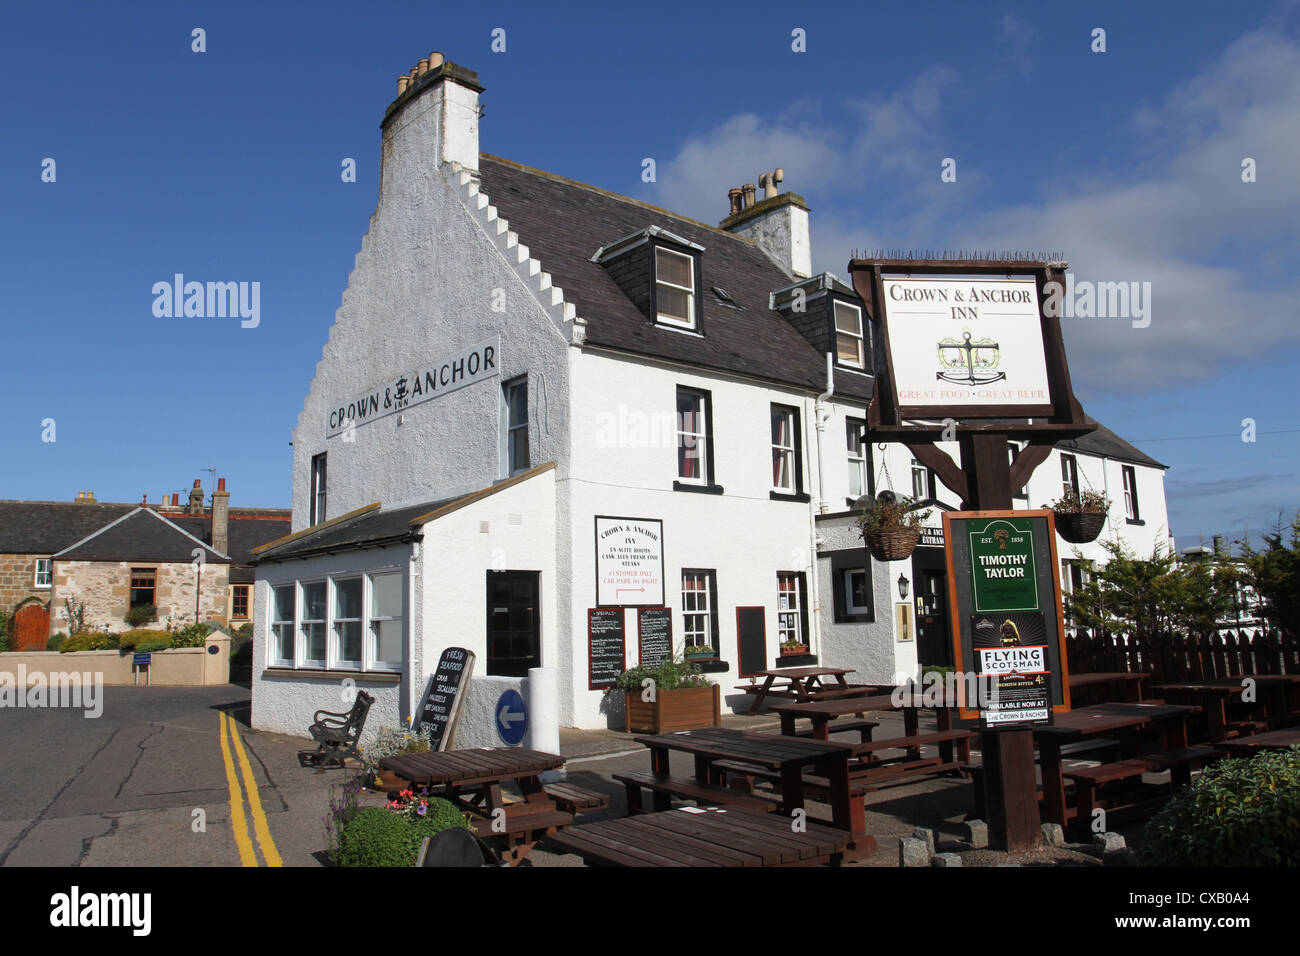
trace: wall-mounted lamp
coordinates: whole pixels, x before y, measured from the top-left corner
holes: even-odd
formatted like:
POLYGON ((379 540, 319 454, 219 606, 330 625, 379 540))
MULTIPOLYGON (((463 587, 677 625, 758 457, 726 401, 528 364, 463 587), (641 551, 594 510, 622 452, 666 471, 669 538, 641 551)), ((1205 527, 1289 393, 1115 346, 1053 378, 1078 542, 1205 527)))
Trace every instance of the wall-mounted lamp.
POLYGON ((900 599, 907 600, 909 589, 909 579, 903 574, 901 572, 897 582, 900 599))

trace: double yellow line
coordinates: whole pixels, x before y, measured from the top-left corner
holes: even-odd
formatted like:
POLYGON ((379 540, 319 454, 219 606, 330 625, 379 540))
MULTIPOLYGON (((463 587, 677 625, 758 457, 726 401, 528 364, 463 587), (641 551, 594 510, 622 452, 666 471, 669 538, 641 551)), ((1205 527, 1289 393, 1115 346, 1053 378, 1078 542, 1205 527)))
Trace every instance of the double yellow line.
POLYGON ((281 867, 282 862, 269 830, 250 763, 235 728, 235 722, 224 711, 220 713, 220 741, 230 799, 232 828, 242 867, 257 867, 259 863, 250 838, 244 810, 244 793, 246 792, 258 846, 266 865, 270 867, 281 867), (232 748, 238 760, 243 782, 243 791, 235 774, 232 748))

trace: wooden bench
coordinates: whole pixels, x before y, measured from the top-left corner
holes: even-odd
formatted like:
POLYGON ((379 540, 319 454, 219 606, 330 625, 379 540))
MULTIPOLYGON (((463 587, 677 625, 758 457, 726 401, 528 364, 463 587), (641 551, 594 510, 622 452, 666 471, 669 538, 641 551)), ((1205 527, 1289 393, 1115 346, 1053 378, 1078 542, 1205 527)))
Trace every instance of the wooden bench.
POLYGON ((370 708, 375 701, 366 691, 359 691, 351 709, 346 712, 317 711, 308 730, 310 736, 319 745, 315 752, 301 752, 299 756, 305 756, 307 760, 323 767, 334 761, 338 761, 340 767, 344 766, 347 756, 357 756, 359 739, 370 708))
POLYGON ((607 809, 610 804, 609 796, 599 792, 588 790, 566 782, 555 782, 542 786, 548 797, 554 800, 559 810, 569 813, 588 812, 607 809))
MULTIPOLYGON (((873 762, 881 762, 877 756, 877 751, 896 749, 906 750, 910 753, 910 758, 888 758, 892 760, 920 759, 919 749, 924 746, 950 744, 962 741, 970 741, 977 735, 973 732, 966 730, 947 730, 864 742, 853 746, 854 756, 868 755, 868 759, 873 762)), ((945 762, 952 762, 949 754, 945 754, 945 762)))
POLYGON ((1150 772, 1170 772, 1172 782, 1178 785, 1190 784, 1191 772, 1204 764, 1222 758, 1224 753, 1211 747, 1201 746, 1193 746, 1180 749, 1136 757, 1135 762, 1146 764, 1150 772))
POLYGON ((1098 790, 1105 785, 1127 780, 1140 779, 1143 773, 1152 772, 1147 762, 1135 759, 1063 771, 1063 777, 1075 784, 1076 822, 1081 827, 1090 826, 1095 808, 1099 807, 1098 790))
MULTIPOLYGON (((780 774, 767 768, 734 760, 716 760, 712 766, 727 773, 729 787, 733 788, 739 783, 747 794, 753 794, 753 779, 762 779, 776 784, 780 783, 780 774)), ((865 782, 851 778, 848 785, 851 831, 856 839, 865 836, 865 795, 876 788, 865 782)), ((823 801, 833 792, 829 778, 815 774, 805 773, 802 778, 803 787, 810 797, 823 801)), ((808 819, 816 821, 811 815, 808 819)), ((817 822, 828 823, 823 820, 817 822)))
POLYGON ((494 818, 479 816, 471 819, 471 825, 476 836, 495 848, 502 859, 516 866, 534 845, 545 836, 556 832, 573 824, 573 814, 557 810, 553 811, 516 812, 516 808, 522 809, 525 805, 516 805, 506 809, 503 825, 494 828, 494 818))
MULTIPOLYGON (((880 725, 878 721, 864 720, 837 721, 830 724, 828 728, 831 734, 843 732, 858 732, 862 743, 870 742, 873 730, 880 725)), ((814 729, 809 728, 804 730, 796 732, 794 736, 806 738, 812 738, 816 735, 814 729)))
POLYGON ((777 803, 772 800, 740 792, 726 787, 702 784, 692 778, 686 778, 656 775, 648 770, 613 774, 613 779, 625 784, 629 814, 646 812, 642 805, 641 792, 643 788, 651 791, 654 796, 654 810, 659 811, 670 809, 672 797, 695 802, 699 805, 729 807, 760 812, 770 812, 776 809, 777 803))

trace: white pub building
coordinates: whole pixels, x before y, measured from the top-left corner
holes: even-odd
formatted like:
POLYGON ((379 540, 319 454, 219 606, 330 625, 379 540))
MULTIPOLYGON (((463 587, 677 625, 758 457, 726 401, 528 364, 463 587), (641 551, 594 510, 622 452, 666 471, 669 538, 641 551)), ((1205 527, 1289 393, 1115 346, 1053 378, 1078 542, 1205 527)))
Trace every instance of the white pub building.
MULTIPOLYGON (((345 710, 356 688, 376 697, 366 730, 406 725, 444 648, 464 647, 476 654, 455 745, 499 746, 494 710, 505 689, 520 690, 535 728, 622 726, 622 694, 608 690, 617 671, 637 664, 644 645, 707 645, 715 652, 702 668, 723 687, 724 710, 749 704, 739 685, 754 671, 790 662, 852 668, 857 682, 894 682, 951 659, 939 510, 960 505, 901 444, 876 444, 864 430, 875 365, 873 325, 849 283, 828 273, 812 275, 808 208, 768 174, 761 199, 752 186, 731 190, 731 210, 717 227, 478 151, 478 76, 435 55, 404 77, 384 119, 380 197, 293 433, 293 534, 258 550, 252 725, 302 736, 316 709, 345 710), (877 562, 868 557, 850 510, 855 499, 886 489, 933 502, 932 529, 908 561, 877 562), (807 653, 782 658, 781 645, 807 653)), ((1162 466, 1103 427, 1069 446, 1057 446, 1015 504, 1041 507, 1070 487, 1107 492, 1113 503, 1106 531, 1144 556, 1169 542, 1162 466)), ((1102 552, 1058 542, 1067 590, 1102 552)))

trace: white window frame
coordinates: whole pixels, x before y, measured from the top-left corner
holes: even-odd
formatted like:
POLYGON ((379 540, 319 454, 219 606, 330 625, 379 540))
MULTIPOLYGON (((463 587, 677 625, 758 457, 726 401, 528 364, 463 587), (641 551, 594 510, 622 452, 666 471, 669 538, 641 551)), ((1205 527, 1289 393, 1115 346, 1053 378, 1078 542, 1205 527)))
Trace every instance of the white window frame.
POLYGON ((363 652, 368 670, 392 671, 401 671, 405 654, 405 626, 407 595, 405 578, 400 568, 370 570, 365 576, 365 628, 363 636, 363 652), (376 615, 374 604, 374 579, 387 575, 394 575, 399 579, 402 598, 402 613, 398 615, 376 615), (402 623, 401 658, 395 661, 382 660, 378 656, 379 641, 375 626, 376 622, 395 621, 402 623))
POLYGON ((1125 504, 1126 518, 1130 521, 1140 521, 1140 507, 1136 487, 1136 469, 1132 466, 1121 466, 1122 482, 1125 504))
POLYGON ((702 642, 717 651, 719 650, 713 630, 713 604, 712 583, 716 576, 705 569, 682 570, 682 600, 683 634, 685 644, 701 643, 701 630, 697 627, 693 628, 692 624, 702 620, 702 642), (687 603, 688 594, 701 597, 694 608, 688 608, 687 603), (702 583, 702 588, 689 588, 685 587, 688 576, 694 582, 702 583))
POLYGON ((805 645, 802 617, 803 611, 800 601, 800 572, 778 572, 777 615, 777 626, 778 644, 794 641, 805 645), (793 583, 793 589, 785 590, 782 585, 786 578, 793 583), (788 607, 781 607, 782 598, 789 596, 788 607), (787 631, 792 635, 787 637, 787 631))
MULTIPOLYGON (((1019 442, 1009 440, 1008 445, 1009 464, 1013 465, 1023 449, 1019 442)), ((1012 498, 1016 499, 1028 499, 1027 486, 1022 486, 1019 489, 1013 490, 1012 498)))
POLYGON ((1067 495, 1073 493, 1077 494, 1080 490, 1079 482, 1077 458, 1073 455, 1062 453, 1061 458, 1062 484, 1063 493, 1067 495))
POLYGON ((796 409, 773 404, 771 408, 771 419, 773 424, 780 418, 784 442, 780 436, 771 443, 773 471, 772 491, 789 494, 798 493, 798 471, 796 455, 798 451, 795 438, 796 430, 796 409))
POLYGON ((297 667, 298 631, 297 613, 298 609, 298 586, 296 581, 277 585, 271 584, 268 605, 268 662, 270 666, 297 667), (278 603, 276 599, 276 590, 289 589, 293 597, 293 610, 289 619, 277 619, 278 603), (276 652, 280 647, 280 634, 277 628, 288 625, 291 640, 289 657, 277 657, 276 652))
POLYGON ((347 574, 330 577, 328 599, 329 626, 327 630, 329 668, 359 670, 363 668, 364 654, 365 589, 363 577, 359 574, 347 574), (345 618, 338 615, 337 586, 354 581, 361 585, 358 612, 358 616, 354 618, 345 618), (360 656, 354 659, 342 657, 343 639, 339 629, 339 624, 357 623, 360 633, 360 656))
POLYGON ((703 392, 687 388, 677 388, 676 397, 679 405, 682 394, 690 396, 695 401, 695 409, 693 413, 695 420, 693 429, 688 430, 685 415, 678 410, 677 417, 677 439, 675 450, 680 459, 681 448, 686 448, 695 452, 694 458, 697 463, 695 478, 682 475, 682 463, 678 460, 677 471, 677 481, 684 483, 707 486, 709 482, 708 455, 708 437, 710 424, 707 420, 707 401, 703 392), (694 442, 693 446, 686 443, 687 438, 694 442))
POLYGON ((919 501, 929 498, 930 479, 930 469, 917 459, 911 459, 911 473, 913 497, 919 501), (922 488, 921 492, 917 493, 917 486, 918 472, 921 479, 922 488))
POLYGON ((310 465, 310 520, 309 524, 313 526, 326 520, 328 481, 328 471, 327 452, 312 457, 310 465))
POLYGON ((856 498, 869 493, 870 484, 867 463, 868 444, 863 434, 865 430, 865 420, 849 418, 846 421, 846 455, 848 463, 849 487, 848 497, 856 498), (855 476, 858 480, 860 490, 854 494, 853 487, 855 476), (858 455, 854 454, 853 442, 856 436, 858 455))
POLYGON ((52 587, 53 571, 52 558, 36 558, 34 568, 34 578, 33 589, 48 589, 52 587), (42 565, 44 565, 44 575, 42 573, 42 565), (44 583, 42 583, 42 576, 44 576, 44 583))
POLYGON ((867 577, 868 572, 867 568, 842 568, 844 593, 845 613, 850 615, 859 614, 868 614, 872 611, 869 605, 856 605, 853 600, 853 592, 852 581, 854 575, 862 575, 870 592, 870 581, 867 577))
MULTIPOLYGON (((662 285, 685 292, 687 296, 688 321, 683 321, 679 318, 664 314, 656 309, 658 322, 682 328, 694 330, 697 324, 696 319, 695 257, 658 246, 655 246, 655 278, 656 286, 662 285), (684 287, 660 277, 659 262, 658 258, 660 254, 686 259, 691 283, 690 287, 684 287)), ((658 303, 658 296, 656 292, 656 306, 658 303)))
POLYGON ((331 595, 328 577, 319 579, 301 580, 297 582, 298 589, 296 613, 297 621, 297 634, 299 638, 297 657, 298 667, 325 669, 329 668, 330 642, 329 624, 331 595), (326 591, 322 618, 306 618, 308 603, 305 593, 307 586, 322 585, 326 591), (320 623, 324 632, 324 657, 319 659, 309 657, 310 640, 305 630, 306 625, 320 623))
POLYGON ((865 369, 865 343, 863 329, 861 308, 835 299, 833 306, 833 315, 836 337, 835 347, 837 363, 843 365, 859 369, 865 369), (857 355, 857 362, 844 359, 841 354, 840 337, 844 335, 856 341, 857 355), (850 310, 856 318, 856 331, 843 329, 840 325, 840 309, 850 310))
POLYGON ((510 477, 530 469, 531 447, 529 440, 528 382, 526 375, 502 384, 502 422, 504 477, 510 477), (511 397, 514 392, 522 388, 524 399, 524 421, 512 423, 511 419, 512 409, 511 397), (513 434, 523 430, 528 460, 521 464, 516 461, 513 434))

